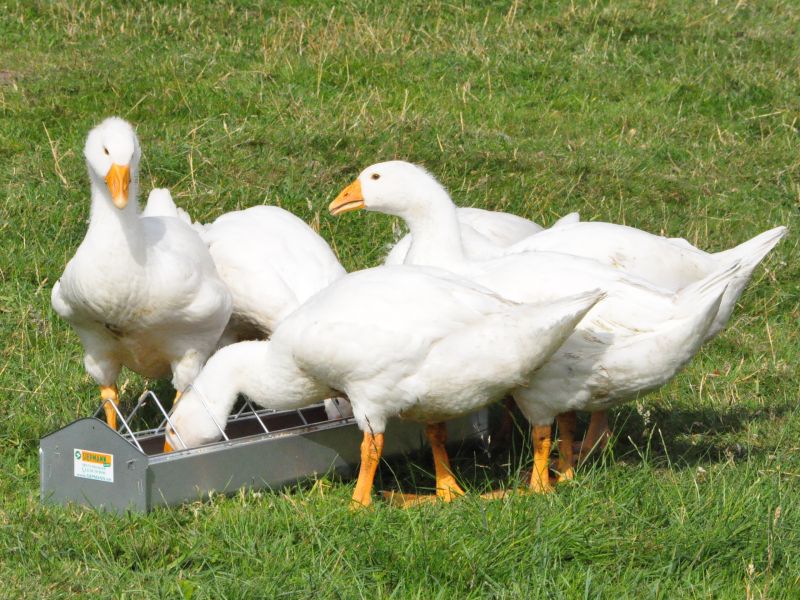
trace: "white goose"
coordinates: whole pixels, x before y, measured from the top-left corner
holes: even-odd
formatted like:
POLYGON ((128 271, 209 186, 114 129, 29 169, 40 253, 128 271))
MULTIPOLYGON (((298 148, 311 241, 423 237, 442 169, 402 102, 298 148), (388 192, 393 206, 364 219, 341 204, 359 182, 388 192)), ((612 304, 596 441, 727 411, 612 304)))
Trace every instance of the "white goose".
MULTIPOLYGON (((768 230, 729 250, 713 253, 702 251, 682 239, 667 238, 626 226, 601 222, 581 222, 542 232, 542 237, 534 236, 508 247, 504 252, 509 254, 532 251, 554 251, 593 259, 611 267, 642 278, 664 289, 675 291, 701 280, 728 264, 738 262, 740 266, 736 275, 729 283, 723 295, 718 312, 705 335, 704 341, 709 341, 721 332, 728 323, 739 298, 752 278, 754 270, 763 259, 786 234, 787 229, 781 226, 768 230)), ((586 436, 581 445, 581 453, 586 453, 596 446, 604 447, 611 434, 606 409, 595 407, 586 436)))
POLYGON ((144 213, 176 217, 191 225, 206 243, 220 276, 228 287, 233 297, 233 313, 221 343, 268 338, 279 322, 314 294, 344 276, 346 272, 327 243, 303 221, 288 211, 275 206, 257 206, 242 210, 225 213, 209 224, 192 223, 187 213, 176 205, 167 189, 153 189, 150 194, 144 213))
POLYGON ((91 217, 86 235, 51 294, 52 307, 77 331, 85 350, 84 364, 89 375, 100 385, 108 424, 116 428, 116 410, 110 403, 119 403, 116 381, 123 365, 145 376, 160 378, 172 374, 172 384, 179 393, 193 380, 209 355, 213 352, 231 314, 231 296, 219 277, 207 248, 194 230, 176 219, 140 216, 137 203, 137 172, 140 155, 139 143, 132 126, 120 118, 108 118, 89 133, 84 150, 91 183, 91 217))
MULTIPOLYGON (((169 190, 157 187, 150 192, 144 214, 176 217, 191 225, 207 244, 217 269, 233 296, 233 312, 220 342, 220 347, 238 341, 267 339, 278 323, 315 293, 347 273, 327 243, 303 221, 288 211, 275 206, 259 206, 223 214, 210 224, 193 223, 188 213, 174 203, 169 190)), ((345 399, 331 398, 324 401, 326 413, 330 419, 352 416, 351 408, 345 399)))
POLYGON ((601 288, 609 293, 578 326, 574 334, 514 397, 534 426, 535 469, 531 487, 548 490, 546 471, 550 424, 556 415, 567 412, 563 423, 561 472, 571 477, 573 411, 614 405, 667 383, 699 348, 716 315, 721 298, 728 284, 739 274, 736 261, 676 294, 656 287, 646 281, 584 258, 544 252, 518 254, 485 261, 465 261, 454 206, 445 189, 423 169, 408 163, 395 161, 370 166, 329 205, 333 215, 362 207, 395 215, 405 219, 414 238, 406 262, 447 268, 516 301, 548 301, 589 288, 601 288))
POLYGON ((180 440, 189 447, 217 440, 220 436, 214 421, 224 424, 240 392, 261 406, 276 409, 293 409, 311 404, 340 391, 348 394, 358 425, 364 434, 361 450, 361 468, 352 501, 363 506, 370 504, 373 479, 383 445, 387 419, 398 416, 426 423, 436 468, 437 494, 447 501, 456 489, 444 447, 443 421, 473 411, 501 398, 506 392, 527 381, 531 374, 564 340, 601 295, 597 290, 555 302, 547 306, 519 305, 501 298, 485 289, 437 269, 397 266, 381 267, 347 275, 315 295, 279 324, 269 341, 237 343, 219 350, 210 360, 172 413, 174 428, 167 431, 165 451, 183 447, 180 440), (203 410, 203 397, 212 414, 203 410), (496 347, 507 350, 500 356, 496 347))
MULTIPOLYGON (((665 289, 676 291, 709 275, 725 265, 735 261, 740 263, 739 273, 728 285, 713 323, 706 333, 705 341, 712 339, 727 325, 737 302, 752 277, 754 270, 763 259, 786 234, 786 227, 780 226, 766 231, 731 249, 715 253, 709 253, 692 246, 686 240, 659 236, 628 226, 601 222, 577 222, 524 239, 501 251, 507 254, 531 251, 555 251, 594 259, 611 267, 643 278, 665 289)), ((604 446, 611 433, 606 410, 598 410, 593 415, 581 450, 585 452, 597 445, 604 446)))
MULTIPOLYGON (((786 233, 786 227, 776 227, 730 250, 716 253, 707 253, 692 246, 684 240, 664 238, 634 228, 606 223, 569 221, 569 216, 561 220, 556 227, 538 233, 508 247, 481 245, 480 258, 486 258, 538 250, 554 251, 593 259, 614 268, 640 277, 660 287, 674 291, 710 275, 717 270, 738 261, 741 265, 737 275, 730 283, 723 297, 717 316, 706 334, 706 342, 722 330, 729 320, 738 298, 744 290, 758 264, 786 233)), ((416 206, 417 237, 434 241, 430 250, 418 249, 421 255, 410 262, 426 264, 441 264, 425 259, 430 251, 435 258, 438 246, 436 232, 443 229, 452 239, 453 233, 448 227, 453 202, 449 201, 422 202, 422 197, 416 206)), ((604 443, 610 435, 606 411, 594 412, 583 446, 583 451, 604 443)), ((462 247, 469 258, 469 244, 462 241, 462 247)), ((388 164, 401 165, 409 164, 396 161, 388 164)), ((358 201, 351 208, 359 208, 358 201)), ((449 245, 456 245, 451 239, 449 245)))

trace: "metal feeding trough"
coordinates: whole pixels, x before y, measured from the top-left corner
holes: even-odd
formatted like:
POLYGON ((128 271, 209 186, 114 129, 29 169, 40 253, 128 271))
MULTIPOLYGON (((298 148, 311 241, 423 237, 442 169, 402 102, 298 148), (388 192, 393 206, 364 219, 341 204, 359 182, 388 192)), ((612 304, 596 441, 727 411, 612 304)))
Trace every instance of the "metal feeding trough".
MULTIPOLYGON (((40 442, 40 485, 42 502, 57 504, 75 503, 119 512, 127 510, 147 512, 159 505, 173 505, 208 497, 209 492, 232 493, 243 487, 254 489, 278 489, 319 474, 335 473, 349 478, 357 472, 362 434, 351 416, 329 419, 322 403, 293 411, 256 410, 250 402, 244 402, 228 419, 221 441, 195 448, 163 454, 165 430, 170 421, 169 414, 152 391, 143 393, 133 410, 126 416, 116 409, 121 431, 114 431, 101 419, 102 405, 92 417, 82 418, 42 438, 40 442), (160 422, 156 427, 148 427, 141 413, 154 409, 160 422), (144 422, 143 428, 136 431, 135 422, 144 422)), ((384 457, 396 457, 427 447, 422 426, 396 419, 389 422, 385 438, 384 457)), ((452 444, 485 440, 488 433, 488 413, 484 411, 448 423, 448 441, 452 444)))

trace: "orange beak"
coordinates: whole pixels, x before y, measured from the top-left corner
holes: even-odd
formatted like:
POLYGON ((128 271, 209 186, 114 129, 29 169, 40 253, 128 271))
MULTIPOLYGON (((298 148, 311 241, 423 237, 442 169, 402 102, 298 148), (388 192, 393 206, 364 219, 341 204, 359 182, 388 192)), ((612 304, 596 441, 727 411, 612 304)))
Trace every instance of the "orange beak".
POLYGON ((128 192, 130 180, 130 171, 128 165, 122 166, 113 163, 105 179, 112 196, 112 201, 117 208, 122 209, 127 205, 128 199, 128 192))
POLYGON ((364 208, 365 206, 364 199, 362 193, 360 181, 358 179, 343 189, 333 202, 328 206, 329 212, 333 215, 338 215, 347 212, 364 208))
POLYGON ((163 452, 165 453, 169 453, 174 451, 174 449, 169 442, 165 439, 163 452))

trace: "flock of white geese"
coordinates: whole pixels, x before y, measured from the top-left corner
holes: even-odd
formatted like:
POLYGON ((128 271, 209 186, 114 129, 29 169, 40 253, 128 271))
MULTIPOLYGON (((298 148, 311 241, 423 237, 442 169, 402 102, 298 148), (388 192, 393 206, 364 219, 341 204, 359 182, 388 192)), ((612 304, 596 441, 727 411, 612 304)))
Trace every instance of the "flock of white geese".
POLYGON ((116 427, 117 382, 122 365, 151 379, 170 376, 177 393, 164 451, 209 443, 221 437, 215 422, 224 424, 240 393, 266 409, 292 409, 345 395, 363 436, 360 471, 353 496, 355 505, 369 506, 388 419, 398 417, 423 422, 435 457, 436 498, 447 501, 464 494, 451 471, 445 448, 445 422, 511 396, 531 424, 534 455, 530 491, 552 490, 549 468, 552 423, 559 423, 557 478, 573 478, 575 411, 593 412, 582 450, 603 443, 608 434, 606 410, 665 384, 725 325, 757 265, 787 232, 779 226, 725 252, 707 253, 680 239, 670 239, 621 225, 582 221, 570 214, 548 229, 511 214, 456 207, 444 187, 422 167, 397 160, 368 166, 328 207, 333 216, 360 208, 398 216, 406 222, 410 233, 394 246, 382 266, 347 274, 326 242, 299 218, 275 206, 260 206, 224 214, 211 224, 194 223, 165 190, 153 190, 143 211, 138 204, 139 141, 131 124, 112 116, 90 132, 84 149, 91 183, 91 214, 87 234, 52 291, 52 307, 75 329, 83 345, 85 370, 99 384, 109 426, 116 427))

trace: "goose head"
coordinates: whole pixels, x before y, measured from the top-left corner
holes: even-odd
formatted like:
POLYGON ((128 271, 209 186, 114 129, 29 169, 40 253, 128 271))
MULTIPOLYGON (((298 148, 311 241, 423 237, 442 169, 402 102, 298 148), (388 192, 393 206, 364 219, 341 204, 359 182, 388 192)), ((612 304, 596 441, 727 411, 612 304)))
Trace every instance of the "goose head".
MULTIPOLYGON (((176 404, 170 418, 171 422, 167 427, 165 434, 164 452, 170 452, 199 446, 219 440, 222 436, 207 408, 208 404, 204 405, 199 391, 191 386, 183 392, 176 404)), ((223 416, 218 422, 224 427, 227 419, 223 416)))
POLYGON ((356 180, 341 191, 334 201, 329 205, 330 214, 337 215, 354 210, 363 209, 380 212, 400 217, 407 221, 416 219, 427 214, 437 206, 453 207, 452 202, 446 190, 435 178, 422 167, 403 161, 390 161, 375 164, 363 170, 356 180))
POLYGON ((123 209, 128 203, 129 187, 132 175, 136 173, 141 153, 138 140, 131 124, 118 117, 110 117, 91 130, 87 138, 84 150, 90 176, 100 189, 106 187, 114 205, 119 209, 123 209))

